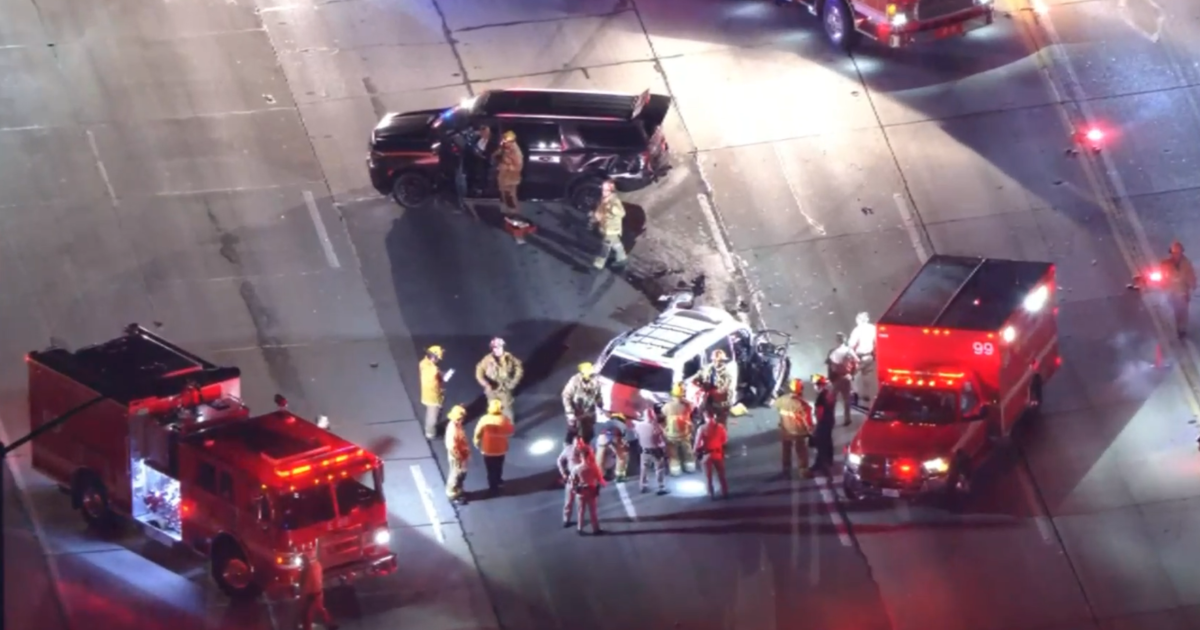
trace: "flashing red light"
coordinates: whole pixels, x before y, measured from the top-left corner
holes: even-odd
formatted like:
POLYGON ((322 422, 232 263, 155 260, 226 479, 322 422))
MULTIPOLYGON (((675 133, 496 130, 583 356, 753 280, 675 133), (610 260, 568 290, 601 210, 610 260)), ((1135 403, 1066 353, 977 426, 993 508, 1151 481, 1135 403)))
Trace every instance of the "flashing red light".
POLYGON ((313 469, 311 465, 305 465, 303 466, 296 467, 289 470, 281 470, 277 471, 277 474, 282 477, 295 477, 309 472, 313 469))
POLYGON ((900 464, 899 469, 900 473, 904 474, 908 474, 912 472, 913 468, 910 464, 900 464))
POLYGON ((1149 280, 1154 283, 1162 282, 1163 278, 1163 273, 1159 270, 1154 270, 1149 273, 1149 280))
POLYGON ((1086 131, 1085 137, 1089 142, 1097 143, 1103 140, 1105 136, 1104 131, 1094 127, 1086 131))

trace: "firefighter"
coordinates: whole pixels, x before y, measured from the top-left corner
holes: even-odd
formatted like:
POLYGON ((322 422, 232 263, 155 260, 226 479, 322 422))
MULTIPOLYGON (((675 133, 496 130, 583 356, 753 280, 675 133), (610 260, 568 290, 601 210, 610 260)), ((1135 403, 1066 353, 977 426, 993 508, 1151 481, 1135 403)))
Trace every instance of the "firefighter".
POLYGON ((813 375, 813 382, 818 391, 814 405, 815 425, 811 440, 816 452, 816 458, 809 470, 810 474, 823 473, 829 476, 833 464, 834 448, 832 435, 835 423, 835 414, 836 396, 827 378, 820 375, 813 375))
POLYGON ((615 183, 611 180, 606 180, 601 186, 601 198, 591 217, 591 222, 600 232, 603 243, 601 251, 593 263, 596 269, 604 269, 610 257, 614 257, 614 265, 619 268, 624 266, 627 261, 627 255, 622 241, 623 231, 623 223, 626 213, 624 206, 615 193, 615 183))
POLYGON ((302 617, 302 627, 306 630, 312 630, 315 618, 320 617, 324 626, 329 630, 334 630, 338 628, 324 604, 323 566, 319 559, 319 548, 318 543, 314 542, 311 547, 309 553, 303 555, 300 580, 303 610, 302 617))
POLYGON ((665 420, 665 432, 670 472, 671 476, 677 476, 684 472, 691 473, 695 471, 695 460, 693 450, 693 419, 694 407, 684 399, 684 387, 682 383, 676 383, 671 390, 672 399, 663 406, 663 413, 665 420))
POLYGON ((716 416, 712 414, 706 414, 706 421, 697 432, 694 447, 695 452, 702 460, 706 474, 708 493, 711 500, 716 498, 713 483, 714 471, 717 475, 721 486, 721 498, 728 498, 728 493, 725 469, 725 455, 724 450, 728 440, 725 426, 716 420, 716 416))
POLYGON ((667 490, 665 482, 666 464, 666 439, 663 426, 654 416, 652 409, 643 417, 634 421, 633 426, 640 449, 640 455, 639 488, 642 493, 648 492, 648 473, 651 467, 654 467, 658 490, 658 494, 665 494, 667 490))
POLYGON ((596 410, 602 403, 599 384, 594 375, 594 365, 588 362, 578 364, 578 372, 569 379, 562 393, 562 402, 567 421, 568 431, 577 433, 585 443, 592 444, 596 420, 596 410))
POLYGON ((508 212, 514 214, 519 214, 518 195, 518 188, 521 182, 524 161, 524 157, 517 143, 517 136, 512 130, 502 133, 500 145, 494 153, 492 159, 496 166, 497 182, 502 203, 508 212))
MULTIPOLYGON (((582 442, 578 442, 576 448, 579 454, 579 459, 571 468, 570 476, 567 484, 578 504, 577 527, 577 534, 583 535, 585 515, 590 516, 593 535, 601 535, 605 533, 600 527, 598 520, 597 507, 600 490, 606 483, 602 474, 602 470, 591 455, 590 448, 582 442)), ((569 526, 569 512, 564 512, 564 526, 569 526)))
POLYGON ((569 430, 564 440, 563 448, 558 457, 556 463, 560 477, 559 481, 564 489, 563 528, 569 527, 571 523, 571 518, 575 505, 575 495, 570 480, 571 469, 582 460, 580 444, 586 446, 573 431, 569 430))
POLYGON ((491 352, 478 362, 475 373, 477 381, 481 386, 488 400, 501 402, 504 413, 510 420, 514 419, 512 407, 514 392, 525 374, 522 362, 506 350, 506 342, 498 337, 491 340, 490 346, 491 352))
POLYGON ((858 359, 857 376, 858 381, 855 397, 863 406, 874 397, 876 386, 874 356, 877 329, 875 324, 871 323, 869 314, 863 311, 857 315, 855 328, 851 331, 848 343, 850 349, 858 359))
POLYGON ((611 456, 614 479, 618 482, 625 482, 627 475, 629 452, 628 446, 624 438, 624 432, 626 420, 623 414, 615 413, 611 417, 611 421, 600 434, 597 438, 595 452, 595 460, 601 470, 607 478, 611 456))
POLYGON ((803 383, 798 379, 792 379, 789 384, 789 392, 777 398, 772 405, 779 413, 779 424, 782 454, 782 476, 790 476, 792 471, 792 457, 794 453, 798 460, 798 469, 807 477, 811 476, 809 469, 809 446, 808 441, 812 433, 812 406, 803 397, 803 383))
POLYGON ((451 502, 466 503, 463 487, 468 467, 468 461, 470 453, 469 443, 463 423, 466 416, 466 409, 461 405, 456 405, 447 414, 448 424, 444 439, 450 468, 446 490, 447 497, 451 502))
POLYGON ((499 400, 492 400, 488 403, 487 414, 478 421, 474 434, 474 444, 483 456, 487 472, 488 490, 494 494, 503 487, 503 471, 505 460, 509 447, 509 440, 514 431, 513 423, 503 412, 503 403, 499 400))
POLYGON ((736 384, 728 364, 728 357, 724 350, 716 349, 711 354, 711 361, 697 377, 697 382, 706 392, 705 410, 707 414, 715 416, 717 423, 726 424, 735 393, 736 384))
POLYGON ((844 417, 842 426, 849 426, 851 422, 851 406, 853 394, 853 383, 859 360, 848 344, 844 333, 838 332, 836 336, 836 346, 827 353, 826 363, 828 374, 832 389, 837 398, 841 399, 844 417))
POLYGON ((1191 294, 1197 289, 1197 279, 1195 271, 1191 262, 1184 254, 1184 248, 1180 242, 1176 241, 1170 246, 1169 255, 1161 264, 1164 277, 1164 286, 1167 293, 1168 300, 1173 312, 1179 338, 1184 338, 1187 334, 1190 300, 1191 294))
POLYGON ((436 438, 441 408, 444 403, 446 374, 441 370, 440 365, 444 355, 444 349, 440 346, 435 345, 428 348, 424 357, 419 364, 419 371, 421 390, 421 403, 425 408, 424 429, 426 438, 431 440, 436 438))

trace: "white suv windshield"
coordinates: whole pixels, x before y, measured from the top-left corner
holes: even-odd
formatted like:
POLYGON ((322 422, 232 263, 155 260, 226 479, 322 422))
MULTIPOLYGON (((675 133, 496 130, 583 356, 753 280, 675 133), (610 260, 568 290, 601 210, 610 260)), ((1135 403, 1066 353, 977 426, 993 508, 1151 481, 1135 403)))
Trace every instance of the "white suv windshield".
POLYGON ((668 393, 673 385, 673 375, 672 371, 664 367, 632 360, 613 355, 606 360, 601 369, 600 376, 609 379, 618 384, 638 389, 658 393, 668 393))

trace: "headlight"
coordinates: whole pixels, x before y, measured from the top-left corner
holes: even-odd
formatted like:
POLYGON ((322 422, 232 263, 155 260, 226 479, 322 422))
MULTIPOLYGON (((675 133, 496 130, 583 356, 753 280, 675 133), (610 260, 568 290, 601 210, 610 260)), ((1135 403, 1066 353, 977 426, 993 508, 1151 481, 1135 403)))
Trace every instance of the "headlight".
POLYGON ((901 27, 907 24, 907 16, 904 14, 896 14, 891 19, 891 25, 894 27, 901 27))
POLYGON ((277 565, 282 568, 293 569, 299 568, 302 563, 302 557, 298 554, 286 554, 277 556, 277 565))
POLYGON ((847 456, 847 461, 848 465, 853 466, 859 466, 862 461, 862 455, 855 453, 849 453, 847 456))
POLYGON ((373 538, 373 543, 378 546, 385 546, 389 544, 392 536, 388 530, 384 529, 385 530, 380 530, 374 533, 373 538))
POLYGON ((931 460, 925 461, 922 466, 925 471, 932 474, 943 474, 949 471, 949 462, 944 458, 937 458, 931 460))

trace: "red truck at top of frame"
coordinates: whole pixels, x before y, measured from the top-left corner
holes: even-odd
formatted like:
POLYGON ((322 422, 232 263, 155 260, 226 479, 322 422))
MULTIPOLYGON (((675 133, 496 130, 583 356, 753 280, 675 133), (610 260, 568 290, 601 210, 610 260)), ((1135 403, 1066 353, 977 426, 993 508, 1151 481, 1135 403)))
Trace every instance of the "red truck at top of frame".
POLYGON ((283 409, 253 418, 240 399, 240 369, 213 364, 134 324, 118 338, 74 351, 52 348, 27 354, 31 430, 78 408, 87 406, 32 442, 33 467, 69 491, 73 505, 90 525, 104 530, 126 518, 134 520, 149 537, 165 544, 186 546, 210 558, 212 580, 231 597, 252 597, 264 591, 271 597, 297 596, 303 554, 316 545, 328 580, 344 581, 396 571, 383 488, 383 463, 377 456, 283 409))
POLYGON ((875 40, 886 46, 894 48, 962 35, 978 28, 992 24, 994 20, 994 0, 787 0, 806 7, 810 13, 820 19, 827 38, 837 47, 848 50, 854 47, 863 36, 875 40))
POLYGON ((935 493, 960 496, 969 492, 972 477, 1000 439, 1009 437, 1018 420, 1041 405, 1044 386, 1061 364, 1058 347, 1055 267, 1048 263, 937 255, 930 259, 877 322, 876 361, 879 389, 864 422, 848 446, 843 482, 846 497, 881 496, 899 498, 935 493))

